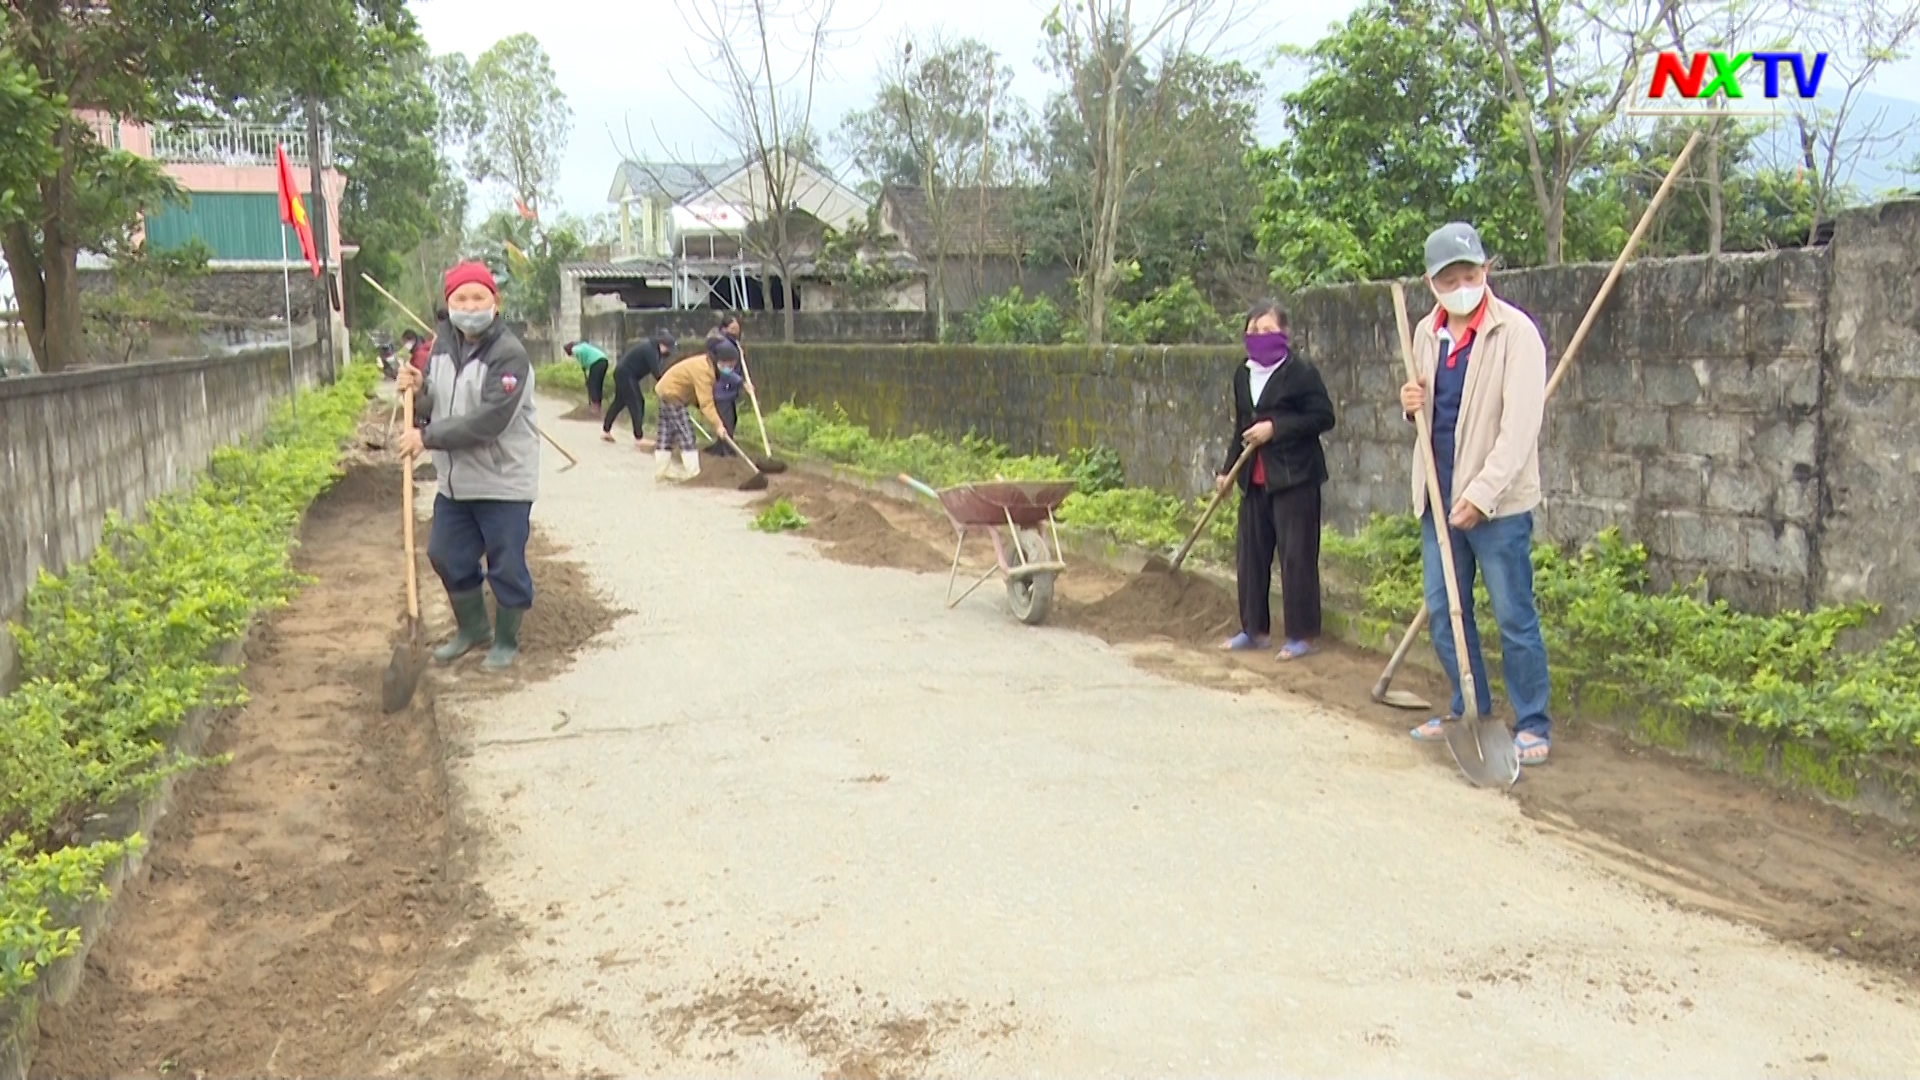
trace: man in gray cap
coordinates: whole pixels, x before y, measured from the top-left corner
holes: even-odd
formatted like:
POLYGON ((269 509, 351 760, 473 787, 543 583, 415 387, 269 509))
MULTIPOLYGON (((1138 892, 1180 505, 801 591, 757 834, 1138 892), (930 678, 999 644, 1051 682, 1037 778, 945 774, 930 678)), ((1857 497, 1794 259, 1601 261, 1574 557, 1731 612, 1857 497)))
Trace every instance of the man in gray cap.
MULTIPOLYGON (((1439 489, 1448 504, 1429 508, 1421 454, 1412 455, 1412 498, 1422 523, 1425 602, 1435 627, 1451 618, 1432 513, 1446 512, 1462 598, 1471 597, 1476 570, 1484 575, 1501 639, 1504 679, 1515 716, 1515 744, 1523 765, 1545 763, 1550 745, 1550 685, 1546 653, 1534 601, 1530 553, 1534 510, 1541 498, 1537 442, 1543 419, 1547 375, 1545 341, 1529 316, 1487 289, 1487 256, 1479 234, 1470 224, 1455 221, 1434 231, 1425 242, 1425 279, 1437 302, 1430 316, 1417 320, 1413 339, 1417 378, 1402 386, 1400 401, 1409 422, 1421 411, 1429 420, 1439 489)), ((1462 614, 1481 716, 1491 714, 1491 696, 1471 605, 1462 614)), ((1454 688, 1452 716, 1465 712, 1453 636, 1437 631, 1429 636, 1454 688)), ((1443 741, 1440 717, 1412 730, 1416 740, 1443 741)))

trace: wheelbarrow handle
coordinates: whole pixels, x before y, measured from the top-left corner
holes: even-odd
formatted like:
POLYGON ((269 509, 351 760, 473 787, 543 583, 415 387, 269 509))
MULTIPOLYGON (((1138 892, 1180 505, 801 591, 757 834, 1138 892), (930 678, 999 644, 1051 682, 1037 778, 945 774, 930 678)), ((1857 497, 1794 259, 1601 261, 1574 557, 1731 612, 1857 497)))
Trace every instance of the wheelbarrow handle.
POLYGON ((897 479, 922 495, 935 501, 940 501, 939 492, 930 486, 902 472, 897 479))

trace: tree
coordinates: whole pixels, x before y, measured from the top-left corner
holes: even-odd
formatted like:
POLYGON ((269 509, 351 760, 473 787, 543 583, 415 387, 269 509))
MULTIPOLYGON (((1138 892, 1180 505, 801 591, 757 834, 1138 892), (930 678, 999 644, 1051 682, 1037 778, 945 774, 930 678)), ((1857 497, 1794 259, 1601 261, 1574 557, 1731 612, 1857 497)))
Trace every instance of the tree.
POLYGON ((1088 340, 1097 344, 1103 339, 1110 300, 1122 261, 1119 255, 1124 210, 1141 177, 1151 169, 1150 156, 1139 152, 1161 137, 1172 111, 1173 86, 1185 57, 1204 53, 1217 32, 1234 21, 1231 0, 1158 0, 1145 18, 1136 18, 1133 0, 1065 0, 1045 20, 1047 60, 1066 85, 1053 119, 1074 122, 1085 141, 1082 156, 1089 182, 1084 194, 1083 304, 1088 340))
POLYGON ((945 276, 957 236, 966 228, 966 212, 974 209, 973 227, 983 229, 986 207, 983 198, 966 199, 963 188, 993 185, 1011 173, 1015 152, 1013 142, 1025 109, 1011 89, 1013 72, 988 45, 971 38, 952 40, 936 34, 918 39, 908 34, 898 45, 871 107, 847 116, 840 136, 857 168, 883 185, 914 187, 925 193, 932 264, 930 270, 938 331, 944 336, 948 319, 945 276))
POLYGON ((565 214, 545 228, 508 209, 495 210, 476 229, 476 238, 481 244, 480 256, 493 270, 500 288, 501 310, 508 318, 544 326, 551 325, 561 286, 560 266, 566 262, 578 260, 586 251, 583 223, 565 214))
POLYGON ((299 84, 308 92, 335 93, 355 68, 354 37, 368 21, 396 29, 411 24, 401 0, 259 0, 246 6, 212 0, 138 0, 88 4, 3 0, 0 36, 12 74, 25 73, 39 104, 27 110, 26 125, 0 129, 0 170, 13 197, 0 200, 0 243, 13 276, 22 319, 39 368, 58 371, 84 359, 77 267, 81 250, 107 252, 123 246, 139 214, 178 194, 153 163, 103 145, 92 125, 73 109, 141 123, 200 116, 299 84))
POLYGON ((1261 251, 1274 260, 1273 280, 1288 291, 1315 284, 1419 274, 1423 238, 1440 222, 1462 218, 1476 220, 1492 249, 1510 255, 1524 251, 1537 228, 1538 212, 1513 165, 1525 158, 1497 87, 1500 63, 1455 26, 1442 0, 1370 0, 1311 48, 1287 54, 1306 62, 1309 77, 1301 88, 1280 98, 1289 134, 1278 146, 1255 155, 1264 197, 1255 228, 1261 251))
POLYGON ((1837 105, 1822 105, 1818 99, 1801 101, 1795 106, 1794 123, 1804 169, 1812 185, 1814 220, 1808 230, 1807 242, 1813 242, 1818 223, 1826 219, 1842 200, 1863 155, 1874 149, 1903 141, 1914 125, 1889 125, 1884 108, 1871 116, 1861 115, 1861 97, 1881 70, 1910 56, 1916 35, 1920 33, 1920 0, 1852 0, 1844 5, 1825 0, 1789 0, 1794 42, 1802 49, 1828 54, 1823 88, 1837 79, 1840 87, 1837 105))
MULTIPOLYGON (((371 32, 372 53, 378 58, 333 110, 332 142, 337 164, 348 178, 340 209, 343 231, 359 244, 358 265, 384 282, 397 279, 405 258, 441 228, 441 207, 436 204, 436 191, 449 177, 448 159, 439 155, 434 134, 441 121, 439 101, 424 75, 429 53, 417 34, 397 35, 377 28, 371 32)), ((355 279, 356 311, 379 311, 388 301, 355 279)))
POLYGON ((676 0, 686 21, 708 53, 691 65, 711 93, 701 94, 684 84, 678 67, 673 74, 677 86, 746 163, 750 223, 742 242, 762 263, 772 262, 780 277, 784 341, 794 340, 793 272, 800 256, 799 242, 810 234, 800 202, 819 148, 813 121, 815 97, 834 36, 834 0, 676 0))
POLYGON ((482 54, 471 70, 471 85, 477 124, 470 148, 469 173, 477 183, 497 182, 528 207, 536 209, 550 198, 571 125, 571 112, 544 50, 533 35, 524 33, 504 38, 482 54))
POLYGON ((1545 264, 1562 262, 1569 192, 1595 165, 1591 152, 1602 131, 1618 121, 1623 100, 1636 81, 1641 61, 1667 33, 1667 15, 1675 0, 1585 0, 1515 0, 1456 0, 1461 20, 1501 64, 1500 90, 1518 118, 1530 180, 1540 209, 1545 264))

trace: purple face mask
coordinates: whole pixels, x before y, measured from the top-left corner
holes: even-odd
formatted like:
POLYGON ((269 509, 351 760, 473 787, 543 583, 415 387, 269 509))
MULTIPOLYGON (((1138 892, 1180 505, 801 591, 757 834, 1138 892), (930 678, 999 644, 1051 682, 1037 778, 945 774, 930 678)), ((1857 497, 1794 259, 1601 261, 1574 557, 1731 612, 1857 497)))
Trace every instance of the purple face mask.
POLYGON ((1288 334, 1284 329, 1273 333, 1254 333, 1246 334, 1244 339, 1249 360, 1258 367, 1273 367, 1286 359, 1289 354, 1288 334))

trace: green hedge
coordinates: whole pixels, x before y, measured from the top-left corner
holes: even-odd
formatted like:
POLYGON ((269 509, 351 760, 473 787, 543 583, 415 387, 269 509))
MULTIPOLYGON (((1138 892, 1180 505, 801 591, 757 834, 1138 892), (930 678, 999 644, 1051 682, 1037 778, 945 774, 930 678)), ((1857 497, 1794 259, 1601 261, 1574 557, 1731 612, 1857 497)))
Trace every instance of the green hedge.
MULTIPOLYGON (((1873 605, 1859 604, 1766 616, 1739 613, 1723 602, 1700 602, 1697 583, 1657 592, 1648 586, 1646 550, 1610 530, 1574 551, 1539 542, 1533 551, 1537 600, 1557 683, 1572 690, 1570 697, 1603 709, 1625 704, 1706 715, 1786 741, 1821 741, 1846 754, 1920 751, 1920 626, 1909 625, 1869 652, 1838 648, 1839 635, 1878 613, 1873 605)), ((1165 551, 1178 545, 1196 522, 1206 499, 1184 500, 1157 491, 1116 486, 1114 464, 1104 451, 1070 459, 1017 455, 976 437, 946 442, 921 434, 904 439, 881 438, 837 415, 788 406, 768 419, 777 443, 886 474, 905 471, 936 485, 976 479, 1076 476, 1082 484, 1060 509, 1061 523, 1101 530, 1123 541, 1165 551)), ((1411 515, 1378 517, 1352 537, 1330 529, 1323 535, 1323 560, 1329 577, 1356 587, 1364 616, 1404 625, 1422 605, 1420 530, 1411 515)), ((1227 563, 1232 557, 1236 513, 1230 495, 1195 547, 1196 556, 1227 563)), ((1475 592, 1484 627, 1492 624, 1483 586, 1475 592)))
POLYGON ((82 823, 91 815, 147 793, 166 775, 206 763, 167 755, 163 743, 193 708, 238 703, 244 696, 233 671, 212 661, 220 645, 238 638, 258 613, 286 604, 302 581, 291 565, 290 546, 303 510, 336 478, 341 445, 352 433, 378 375, 373 364, 351 365, 336 386, 300 395, 297 424, 287 404, 277 409, 258 445, 216 450, 205 476, 191 491, 155 500, 137 526, 111 516, 95 553, 60 579, 44 573, 28 594, 23 619, 11 628, 19 647, 21 687, 0 700, 0 971, 0 998, 30 987, 40 970, 78 946, 78 931, 54 913, 99 892, 102 872, 142 839, 77 845, 82 823))

